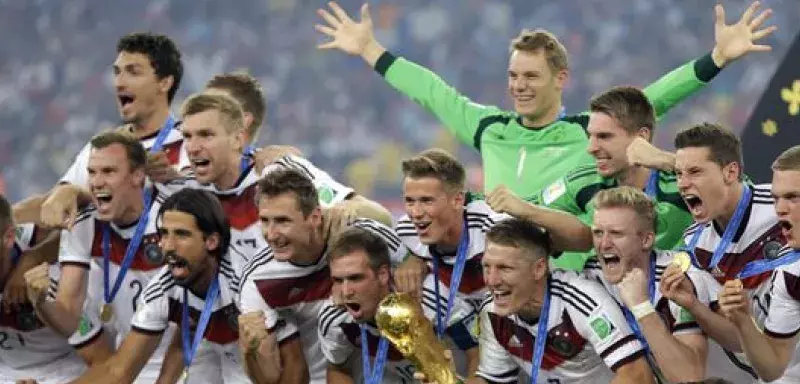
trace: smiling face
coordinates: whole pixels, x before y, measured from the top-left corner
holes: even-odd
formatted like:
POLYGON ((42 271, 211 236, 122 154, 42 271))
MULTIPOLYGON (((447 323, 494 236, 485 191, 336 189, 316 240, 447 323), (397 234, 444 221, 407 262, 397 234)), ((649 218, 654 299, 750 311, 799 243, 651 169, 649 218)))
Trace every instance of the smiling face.
POLYGON ((734 207, 738 201, 738 193, 734 187, 738 186, 739 174, 739 163, 731 162, 723 167, 711 160, 709 147, 686 147, 676 150, 676 174, 679 191, 690 210, 694 220, 700 223, 705 223, 725 216, 730 207, 734 207))
POLYGON ((599 174, 604 177, 615 177, 627 171, 629 167, 626 151, 631 142, 638 136, 630 133, 620 125, 618 121, 607 114, 600 112, 592 112, 590 115, 589 124, 587 130, 589 137, 589 143, 586 150, 596 159, 596 165, 599 174))
POLYGON ((172 77, 167 77, 159 80, 148 56, 142 53, 121 51, 118 55, 113 65, 114 83, 117 99, 117 104, 120 116, 125 123, 139 124, 147 120, 157 109, 167 105, 167 94, 172 84, 172 77))
POLYGON ((610 284, 616 284, 620 282, 625 274, 635 267, 644 268, 647 264, 648 256, 656 236, 652 230, 645 229, 641 219, 632 208, 624 207, 609 207, 595 210, 592 227, 594 247, 605 278, 610 284))
POLYGON ((520 115, 534 121, 544 116, 548 113, 560 107, 562 90, 568 74, 565 70, 554 73, 548 64, 546 56, 543 50, 529 51, 514 50, 510 56, 508 72, 508 92, 513 101, 515 111, 520 115))
POLYGON ((361 322, 373 319, 377 311, 380 302, 389 292, 389 271, 388 266, 381 267, 376 271, 370 267, 368 256, 364 250, 359 249, 353 251, 348 254, 337 257, 330 262, 330 271, 333 282, 332 291, 340 293, 342 301, 348 312, 357 322, 361 322))
POLYGON ((320 208, 316 208, 308 215, 304 215, 298 202, 297 195, 293 192, 287 192, 272 196, 263 195, 259 200, 259 213, 261 226, 264 237, 274 253, 276 259, 282 261, 296 261, 308 258, 311 251, 314 238, 320 231, 322 221, 320 208))
POLYGON ((405 177, 403 183, 403 193, 405 204, 405 210, 416 229, 421 242, 428 245, 435 245, 442 244, 448 234, 458 233, 463 221, 462 215, 464 202, 464 192, 448 192, 441 180, 433 177, 423 177, 419 178, 405 177))
POLYGON ((494 305, 494 311, 500 316, 509 316, 513 314, 517 314, 534 302, 538 291, 537 287, 547 275, 547 260, 544 256, 533 261, 518 248, 489 242, 481 262, 483 269, 484 280, 493 297, 494 305))
POLYGON ((214 257, 212 253, 220 244, 219 234, 214 233, 209 236, 205 236, 197 224, 195 217, 185 212, 171 210, 164 212, 159 229, 160 237, 160 245, 173 278, 178 285, 185 287, 192 287, 208 268, 214 268, 214 257))
POLYGON ((181 128, 184 139, 183 144, 188 156, 196 178, 200 183, 215 184, 230 175, 238 173, 238 163, 244 139, 241 131, 226 129, 224 124, 230 123, 222 118, 219 111, 211 109, 201 112, 185 116, 181 128))
POLYGON ((782 229, 782 234, 787 240, 787 245, 794 249, 800 249, 800 171, 794 170, 773 170, 772 193, 775 199, 775 208, 779 223, 782 229))
POLYGON ((87 168, 90 188, 99 219, 105 221, 116 221, 124 219, 137 203, 141 206, 141 198, 145 175, 143 169, 131 169, 127 151, 122 144, 116 143, 100 148, 92 148, 87 168))

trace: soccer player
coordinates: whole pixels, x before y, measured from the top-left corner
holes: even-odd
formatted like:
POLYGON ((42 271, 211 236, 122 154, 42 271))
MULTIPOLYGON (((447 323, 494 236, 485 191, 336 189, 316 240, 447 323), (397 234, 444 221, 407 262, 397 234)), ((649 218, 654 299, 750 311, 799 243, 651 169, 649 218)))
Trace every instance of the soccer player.
MULTIPOLYGON (((331 247, 328 260, 334 289, 341 294, 342 305, 338 305, 330 298, 320 310, 318 329, 322 350, 328 362, 327 383, 354 383, 372 379, 382 383, 403 383, 412 381, 415 368, 395 347, 382 338, 374 323, 379 303, 392 291, 390 254, 384 241, 378 236, 366 229, 354 227, 345 230, 331 247), (382 356, 386 359, 385 366, 378 365, 369 372, 365 372, 353 363, 358 361, 359 351, 362 362, 365 357, 371 361, 378 361, 382 356), (388 343, 385 349, 380 348, 380 343, 388 343)), ((446 335, 461 350, 473 357, 472 374, 478 365, 478 345, 469 332, 469 323, 473 314, 473 307, 456 297, 445 331, 446 335)), ((430 290, 426 290, 421 299, 423 315, 436 325, 436 314, 443 314, 448 300, 446 293, 438 295, 430 290)), ((441 291, 446 292, 446 288, 442 285, 441 291)))
MULTIPOLYGON (((238 351, 238 310, 236 301, 238 285, 234 277, 224 272, 223 265, 231 252, 247 252, 231 242, 229 224, 222 206, 213 194, 203 190, 185 189, 168 197, 158 211, 158 229, 160 236, 160 247, 167 260, 167 265, 161 268, 142 293, 141 304, 132 319, 131 332, 127 334, 117 353, 103 364, 93 367, 75 383, 117 382, 128 383, 133 381, 159 345, 163 334, 170 322, 179 324, 183 348, 170 350, 164 360, 172 361, 177 357, 182 361, 184 382, 206 383, 209 378, 193 371, 195 366, 194 355, 203 339, 212 346, 222 363, 223 383, 250 383, 242 368, 238 351)), ((270 371, 277 371, 278 367, 266 368, 270 371)))
POLYGON ((771 382, 780 378, 782 382, 796 381, 798 377, 795 356, 800 328, 800 297, 798 289, 800 278, 800 209, 800 146, 795 146, 780 154, 773 164, 772 192, 775 200, 775 209, 783 236, 788 240, 786 245, 768 267, 772 268, 779 265, 772 278, 771 298, 762 333, 752 320, 752 305, 739 280, 730 280, 726 282, 719 295, 719 303, 722 313, 736 325, 738 339, 749 361, 762 380, 771 382))
MULTIPOLYGON (((3 352, 0 356, 0 382, 16 382, 23 379, 36 380, 40 383, 61 383, 76 377, 87 367, 81 357, 90 364, 96 359, 102 359, 110 353, 109 348, 99 348, 79 350, 80 357, 63 337, 47 327, 37 316, 32 305, 13 306, 10 311, 0 313, 0 348, 3 352)), ((23 251, 27 250, 34 236, 32 225, 15 226, 10 205, 4 196, 0 195, 0 284, 5 285, 12 271, 16 268, 23 251)), ((99 337, 102 331, 98 323, 85 317, 78 331, 70 339, 77 344, 85 343, 99 337)), ((52 294, 57 287, 58 273, 58 265, 45 265, 42 289, 49 292, 44 296, 52 298, 52 294)))
MULTIPOLYGON (((328 261, 330 247, 336 236, 323 230, 329 221, 339 219, 330 215, 330 210, 322 211, 317 192, 312 181, 302 173, 293 169, 280 169, 265 175, 259 182, 258 208, 263 234, 272 251, 269 257, 253 260, 244 270, 241 289, 241 313, 263 312, 268 324, 261 324, 275 334, 280 345, 281 355, 288 354, 293 358, 282 358, 282 375, 303 374, 294 380, 309 380, 313 383, 324 383, 327 363, 321 350, 317 329, 319 312, 331 293, 331 282, 328 261), (303 352, 299 357, 287 350, 301 347, 303 352)), ((398 259, 405 254, 405 249, 391 228, 371 219, 355 219, 351 225, 364 228, 381 237, 385 242, 393 259, 398 259)), ((246 364, 251 376, 260 370, 260 358, 255 361, 247 360, 246 364)), ((282 376, 281 382, 287 382, 282 376)))
POLYGON ((449 289, 454 285, 459 297, 477 308, 485 297, 486 292, 480 265, 481 257, 485 249, 485 233, 498 221, 508 216, 495 213, 483 200, 468 198, 465 192, 465 171, 462 164, 447 152, 439 149, 430 149, 402 162, 403 180, 403 195, 406 214, 398 220, 395 230, 409 252, 408 257, 400 263, 395 277, 398 291, 410 293, 418 299, 423 289, 433 291, 435 281, 440 281, 449 289), (435 275, 430 281, 431 286, 422 284, 426 276, 432 269, 435 275), (463 266, 462 276, 454 277, 455 266, 460 262, 463 266))
MULTIPOLYGON (((463 142, 481 151, 485 172, 486 191, 504 183, 518 196, 529 197, 579 165, 592 163, 592 159, 585 153, 588 116, 584 113, 562 117, 562 93, 570 74, 566 49, 551 32, 523 30, 512 42, 508 70, 508 91, 514 102, 514 112, 473 103, 429 70, 389 53, 374 37, 372 22, 366 3, 361 9, 361 20, 356 22, 335 2, 329 2, 332 13, 322 9, 317 11, 327 24, 314 26, 319 31, 333 39, 321 45, 320 49, 338 49, 352 55, 360 56, 393 87, 430 111, 463 142)), ((758 29, 770 13, 769 9, 754 18, 758 5, 755 1, 736 24, 726 26, 723 7, 716 6, 715 45, 711 53, 678 68, 645 89, 658 117, 662 116, 676 104, 698 90, 725 66, 751 51, 767 51, 770 47, 752 44, 773 32, 774 27, 758 29)))
MULTIPOLYGON (((678 133, 675 139, 678 187, 696 223, 687 229, 685 237, 686 248, 693 257, 695 265, 705 272, 702 279, 693 279, 690 283, 676 267, 670 266, 665 270, 660 287, 665 296, 691 312, 701 327, 716 342, 709 345, 708 376, 724 377, 736 382, 748 380, 744 374, 750 374, 750 381, 756 376, 743 357, 732 353, 742 351, 733 324, 719 314, 718 296, 724 282, 736 279, 747 264, 754 261, 775 258, 786 240, 775 212, 775 204, 769 184, 755 185, 743 181, 741 143, 738 137, 731 131, 715 124, 702 123, 678 133), (708 292, 708 299, 696 296, 693 285, 706 285, 702 290, 708 292), (739 375, 735 380, 732 375, 739 375)), ((740 279, 753 301, 752 313, 757 324, 762 328, 769 306, 770 272, 766 271, 740 279)))
MULTIPOLYGON (((643 343, 649 346, 654 370, 658 369, 668 382, 694 382, 705 378, 707 351, 707 339, 689 312, 661 295, 658 289, 663 272, 673 261, 676 252, 658 250, 655 245, 656 203, 636 188, 624 186, 599 191, 593 198, 594 211, 592 228, 594 247, 597 256, 588 260, 584 272, 587 278, 601 282, 616 301, 625 307, 624 312, 631 327, 643 343)), ((694 285, 700 289, 704 285, 694 285)))
MULTIPOLYGON (((533 197, 534 204, 512 203, 514 197, 510 190, 502 186, 489 193, 487 200, 495 210, 527 218, 554 233, 564 234, 561 238, 570 239, 564 246, 565 250, 586 251, 592 246, 590 227, 593 216, 592 197, 599 191, 621 185, 628 185, 644 191, 655 200, 658 213, 655 248, 667 250, 682 244, 684 230, 692 223, 692 218, 678 191, 674 172, 652 170, 632 164, 628 159, 627 153, 631 148, 649 144, 653 137, 656 122, 654 110, 644 93, 640 89, 625 86, 613 88, 591 99, 588 128, 589 142, 586 149, 596 160, 596 164, 577 167, 533 197), (553 209, 571 214, 577 218, 571 218, 555 213, 553 209)), ((586 253, 565 253, 559 257, 558 261, 581 266, 590 255, 586 253)), ((666 160, 672 160, 672 155, 665 152, 666 160)))
MULTIPOLYGON (((45 322, 65 338, 79 329, 79 320, 88 294, 102 299, 99 315, 109 331, 116 334, 119 342, 130 330, 131 319, 138 305, 144 288, 162 265, 163 254, 158 250, 158 234, 156 230, 156 213, 165 196, 151 188, 148 196, 153 202, 148 211, 142 198, 145 181, 146 151, 138 139, 127 132, 109 131, 95 136, 90 142, 92 148, 88 165, 90 193, 94 203, 83 209, 71 229, 62 231, 59 258, 61 276, 57 293, 52 301, 35 300, 34 304, 45 322)), ((144 370, 141 380, 156 380, 162 365, 160 358, 166 347, 166 343, 144 370)))
POLYGON ((482 262, 486 284, 491 293, 480 314, 480 364, 476 379, 466 382, 485 383, 516 383, 520 372, 538 374, 538 383, 557 382, 604 383, 654 383, 654 376, 646 361, 642 346, 630 329, 618 305, 599 283, 582 278, 573 271, 549 270, 547 258, 552 251, 547 233, 526 220, 512 218, 497 223, 487 234, 487 246, 482 262))

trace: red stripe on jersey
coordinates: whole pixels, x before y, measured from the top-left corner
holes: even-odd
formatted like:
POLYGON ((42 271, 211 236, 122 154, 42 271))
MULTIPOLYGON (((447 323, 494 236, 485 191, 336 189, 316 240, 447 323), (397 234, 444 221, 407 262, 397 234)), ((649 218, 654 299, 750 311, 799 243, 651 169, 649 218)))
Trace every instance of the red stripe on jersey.
POLYGON ((257 184, 253 184, 245 189, 241 194, 235 195, 216 195, 222 204, 224 211, 228 217, 232 228, 239 230, 244 230, 259 220, 258 211, 255 200, 257 184))
MULTIPOLYGON (((459 292, 466 294, 471 294, 479 290, 483 289, 485 285, 482 272, 481 261, 483 253, 480 253, 471 258, 466 260, 460 284, 458 288, 459 292)), ((439 262, 438 275, 439 279, 445 286, 450 287, 453 271, 453 266, 439 262)))
MULTIPOLYGON (((579 334, 566 310, 562 313, 562 322, 548 331, 547 341, 544 355, 542 359, 542 370, 552 370, 582 351, 587 341, 579 334)), ((495 337, 499 344, 510 353, 525 361, 533 361, 534 336, 527 329, 516 324, 510 318, 500 316, 490 312, 489 316, 495 337)))
MULTIPOLYGON (((211 342, 224 345, 238 340, 238 309, 231 303, 224 307, 213 312, 211 316, 205 332, 204 339, 211 342)), ((182 320, 183 303, 175 298, 169 298, 169 321, 176 323, 180 327, 182 327, 182 320)), ((192 332, 192 338, 194 338, 194 333, 202 311, 200 311, 190 306, 189 309, 190 328, 192 332)))
POLYGON ((286 278, 265 279, 255 280, 255 284, 262 297, 268 305, 275 309, 285 307, 304 302, 312 302, 324 299, 328 297, 331 290, 332 284, 329 267, 326 265, 321 269, 308 275, 286 278))
MULTIPOLYGON (((760 260, 765 258, 765 245, 771 242, 776 242, 783 246, 787 242, 785 238, 782 234, 780 226, 776 224, 763 234, 761 237, 754 241, 740 253, 726 253, 719 262, 718 266, 725 275, 720 277, 714 276, 719 283, 724 285, 726 281, 735 279, 737 274, 751 261, 760 260)), ((772 272, 768 271, 742 280, 743 286, 748 289, 752 289, 757 287, 762 283, 770 278, 772 272)), ((695 249, 695 254, 701 267, 710 272, 709 265, 713 253, 699 247, 695 249)))
POLYGON ((179 140, 168 144, 164 144, 162 147, 162 151, 164 151, 167 157, 169 164, 174 166, 178 164, 180 159, 180 153, 182 146, 183 140, 179 140))
MULTIPOLYGON (((349 342, 356 347, 362 348, 360 326, 355 323, 342 323, 340 325, 349 342)), ((369 356, 374 358, 377 353, 377 349, 379 338, 375 335, 367 331, 367 344, 369 356)), ((405 360, 404 356, 390 342, 387 354, 387 361, 400 361, 405 360)))
MULTIPOLYGON (((137 251, 129 269, 141 271, 150 271, 156 269, 161 268, 162 264, 151 264, 145 257, 145 249, 148 244, 158 244, 160 237, 156 233, 143 236, 143 239, 137 251)), ((122 264, 128 245, 130 241, 120 236, 113 228, 110 232, 110 261, 118 265, 122 264)), ((107 223, 96 220, 94 227, 94 232, 91 249, 91 256, 102 258, 103 254, 102 240, 103 236, 103 228, 107 223)))

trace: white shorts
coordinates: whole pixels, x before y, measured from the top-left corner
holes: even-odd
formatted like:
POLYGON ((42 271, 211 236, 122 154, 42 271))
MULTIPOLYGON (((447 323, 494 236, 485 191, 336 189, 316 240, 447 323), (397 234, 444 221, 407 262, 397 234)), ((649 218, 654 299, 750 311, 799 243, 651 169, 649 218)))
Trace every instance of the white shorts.
POLYGON ((40 384, 57 384, 69 382, 80 376, 86 370, 86 366, 83 360, 73 352, 64 357, 44 366, 38 367, 30 367, 18 370, 8 367, 0 363, 0 384, 15 384, 18 380, 29 379, 34 379, 40 384))

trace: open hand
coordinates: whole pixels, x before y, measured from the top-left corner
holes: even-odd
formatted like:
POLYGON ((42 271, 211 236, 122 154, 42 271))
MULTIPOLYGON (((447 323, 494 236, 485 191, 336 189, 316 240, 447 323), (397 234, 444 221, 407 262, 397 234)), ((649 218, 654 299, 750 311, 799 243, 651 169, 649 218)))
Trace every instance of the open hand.
POLYGON ((725 9, 720 3, 715 6, 715 46, 712 52, 712 58, 717 66, 722 67, 751 52, 764 52, 772 50, 771 46, 764 44, 756 44, 756 42, 772 34, 777 29, 776 25, 761 29, 762 24, 772 15, 772 10, 768 9, 756 15, 760 2, 755 0, 747 9, 736 23, 729 25, 725 24, 725 9))

